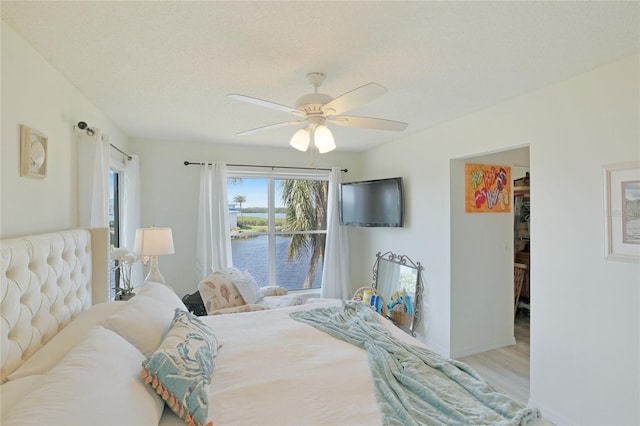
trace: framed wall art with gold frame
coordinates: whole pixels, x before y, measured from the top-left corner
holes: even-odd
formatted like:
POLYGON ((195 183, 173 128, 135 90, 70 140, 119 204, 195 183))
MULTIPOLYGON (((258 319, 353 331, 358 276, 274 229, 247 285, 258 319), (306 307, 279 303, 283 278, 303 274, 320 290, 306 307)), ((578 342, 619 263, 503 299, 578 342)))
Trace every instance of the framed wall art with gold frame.
POLYGON ((23 176, 44 179, 47 175, 47 165, 48 161, 47 154, 48 140, 47 136, 36 130, 24 125, 21 125, 20 139, 21 143, 20 166, 20 175, 23 176))

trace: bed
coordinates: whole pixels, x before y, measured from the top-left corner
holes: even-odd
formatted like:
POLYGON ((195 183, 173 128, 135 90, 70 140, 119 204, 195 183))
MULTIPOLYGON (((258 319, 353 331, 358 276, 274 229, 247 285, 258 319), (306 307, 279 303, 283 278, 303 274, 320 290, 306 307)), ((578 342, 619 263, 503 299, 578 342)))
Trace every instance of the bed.
POLYGON ((182 425, 187 424, 256 425, 486 424, 529 424, 537 421, 541 413, 508 398, 461 363, 438 357, 413 338, 358 302, 324 301, 289 308, 197 318, 188 312, 179 297, 163 284, 148 283, 136 290, 136 296, 127 302, 108 301, 107 234, 105 229, 79 229, 2 241, 2 308, 1 425, 47 424, 52 425, 182 425), (453 380, 438 372, 430 383, 409 372, 422 362, 389 360, 403 352, 429 357, 428 363, 453 376, 453 380), (416 413, 388 414, 413 397, 416 413), (384 377, 397 375, 392 364, 399 364, 405 377, 397 383, 384 377), (403 380, 418 387, 418 393, 407 393, 397 385, 403 380), (438 401, 437 405, 419 405, 428 400, 438 401), (385 349, 382 340, 393 346, 385 349))

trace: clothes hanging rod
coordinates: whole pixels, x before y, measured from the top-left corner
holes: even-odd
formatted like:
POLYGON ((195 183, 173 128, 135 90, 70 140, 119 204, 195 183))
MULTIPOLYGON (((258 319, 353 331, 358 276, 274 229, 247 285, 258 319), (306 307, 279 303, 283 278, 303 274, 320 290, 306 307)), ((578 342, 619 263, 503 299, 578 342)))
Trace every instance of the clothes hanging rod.
POLYGON ((119 152, 126 157, 128 161, 130 161, 132 160, 132 156, 123 151, 119 148, 116 146, 112 144, 110 144, 110 148, 111 147, 117 151, 119 152))
MULTIPOLYGON (((238 164, 226 164, 227 166, 240 167, 249 167, 264 168, 277 169, 275 168, 284 169, 311 170, 331 171, 331 168, 324 168, 302 167, 286 166, 264 165, 238 164)), ((184 166, 195 165, 210 165, 213 163, 195 162, 184 161, 184 166)), ((347 173, 348 169, 339 169, 343 172, 347 173)))

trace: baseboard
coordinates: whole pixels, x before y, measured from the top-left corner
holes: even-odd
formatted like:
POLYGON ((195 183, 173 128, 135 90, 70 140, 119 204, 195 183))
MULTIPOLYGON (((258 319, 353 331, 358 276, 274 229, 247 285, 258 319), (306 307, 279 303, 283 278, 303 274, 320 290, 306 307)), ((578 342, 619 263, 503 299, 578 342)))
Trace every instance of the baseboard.
POLYGON ((440 346, 433 341, 428 339, 423 336, 419 334, 418 333, 416 338, 422 342, 432 351, 440 355, 445 357, 449 357, 449 353, 448 348, 440 346))
POLYGON ((533 398, 529 398, 527 405, 530 407, 538 408, 541 411, 543 419, 555 425, 574 425, 579 423, 571 420, 561 415, 556 411, 547 407, 543 407, 543 405, 536 402, 533 398))
POLYGON ((476 354, 516 344, 515 338, 513 336, 509 337, 506 337, 498 341, 494 342, 484 345, 461 349, 451 353, 450 358, 457 359, 476 354))

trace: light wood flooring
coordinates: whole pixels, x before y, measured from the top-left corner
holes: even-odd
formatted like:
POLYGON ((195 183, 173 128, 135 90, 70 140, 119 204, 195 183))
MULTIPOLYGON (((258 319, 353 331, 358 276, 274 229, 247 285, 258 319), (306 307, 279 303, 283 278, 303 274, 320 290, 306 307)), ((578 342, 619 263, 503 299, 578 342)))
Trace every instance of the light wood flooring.
POLYGON ((467 363, 489 382, 499 387, 516 399, 526 405, 529 398, 529 362, 530 340, 529 327, 530 321, 528 313, 519 311, 515 321, 514 330, 516 345, 509 346, 461 358, 460 361, 467 363))
MULTIPOLYGON (((527 405, 530 394, 529 387, 530 332, 530 319, 527 310, 520 310, 516 316, 514 326, 514 333, 517 344, 473 355, 459 359, 472 367, 489 382, 499 387, 515 399, 527 405)), ((534 426, 554 426, 551 422, 543 418, 536 421, 534 426)))

